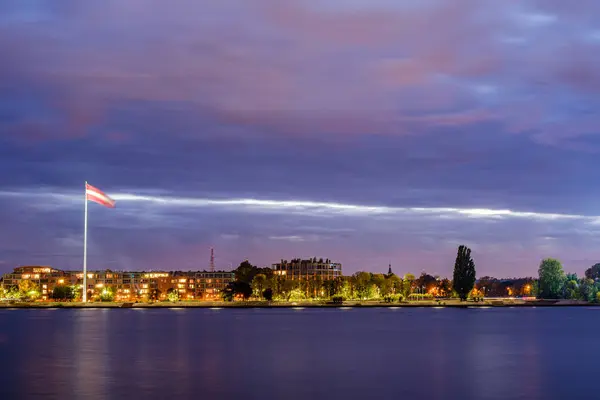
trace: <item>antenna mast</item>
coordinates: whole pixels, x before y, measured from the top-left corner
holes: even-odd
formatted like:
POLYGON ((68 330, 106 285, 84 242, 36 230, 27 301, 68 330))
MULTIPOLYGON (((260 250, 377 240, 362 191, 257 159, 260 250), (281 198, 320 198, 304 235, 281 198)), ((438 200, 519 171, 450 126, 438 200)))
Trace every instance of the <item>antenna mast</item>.
POLYGON ((214 256, 214 248, 211 247, 210 260, 210 272, 214 272, 215 271, 214 256))

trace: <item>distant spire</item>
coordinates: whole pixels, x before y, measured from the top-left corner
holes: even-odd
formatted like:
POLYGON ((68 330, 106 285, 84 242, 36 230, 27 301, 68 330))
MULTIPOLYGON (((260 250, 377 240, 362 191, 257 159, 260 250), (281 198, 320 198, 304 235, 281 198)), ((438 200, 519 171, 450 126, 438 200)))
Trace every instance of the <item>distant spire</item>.
POLYGON ((391 262, 389 265, 388 275, 392 275, 393 271, 392 273, 391 262))

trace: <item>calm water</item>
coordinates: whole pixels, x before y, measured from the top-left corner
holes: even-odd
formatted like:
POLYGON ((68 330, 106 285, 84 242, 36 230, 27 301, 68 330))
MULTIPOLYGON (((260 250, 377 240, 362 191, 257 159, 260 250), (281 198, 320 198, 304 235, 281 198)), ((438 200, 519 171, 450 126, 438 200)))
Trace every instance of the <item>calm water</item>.
POLYGON ((0 399, 54 398, 59 399, 173 399, 177 398, 254 399, 570 399, 599 398, 598 369, 600 365, 600 308, 477 309, 379 309, 272 309, 222 310, 200 309, 118 310, 0 310, 0 399))

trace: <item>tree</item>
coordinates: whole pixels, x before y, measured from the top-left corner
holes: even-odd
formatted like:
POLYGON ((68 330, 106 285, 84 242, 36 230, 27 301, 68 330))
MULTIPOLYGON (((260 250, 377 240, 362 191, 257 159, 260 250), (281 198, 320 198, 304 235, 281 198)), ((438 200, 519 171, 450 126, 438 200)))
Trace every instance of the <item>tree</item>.
POLYGON ((227 286, 221 291, 221 293, 223 300, 229 302, 233 301, 235 293, 234 290, 234 282, 229 282, 227 286))
POLYGON ((235 297, 239 295, 245 300, 249 299, 253 292, 251 287, 248 283, 240 281, 234 281, 229 283, 222 292, 222 296, 225 301, 233 301, 235 297))
POLYGON ((271 302, 273 299, 273 290, 270 288, 266 288, 262 293, 263 298, 267 301, 271 302))
POLYGON ((73 287, 64 285, 57 285, 59 286, 55 286, 50 297, 55 300, 66 301, 70 301, 74 299, 75 297, 75 290, 73 287))
POLYGON ((5 288, 0 291, 0 298, 10 300, 18 300, 22 298, 22 294, 21 293, 17 287, 10 287, 9 289, 5 288))
POLYGON ((257 267, 253 266, 248 260, 244 260, 235 271, 235 279, 242 282, 251 283, 254 277, 257 273, 257 267))
POLYGON ((372 284, 374 284, 376 288, 379 295, 383 295, 384 288, 386 279, 386 275, 379 273, 372 275, 371 280, 372 284))
POLYGON ((418 279, 415 280, 415 286, 424 289, 428 293, 437 286, 437 282, 436 278, 424 272, 423 272, 418 279))
POLYGON ((585 277, 588 279, 599 280, 600 278, 600 263, 597 263, 592 266, 585 271, 585 277))
POLYGON ((358 272, 354 274, 356 285, 356 290, 358 297, 362 300, 369 299, 373 294, 371 278, 372 277, 371 273, 367 272, 358 272))
POLYGON ((325 296, 330 297, 330 298, 336 295, 340 294, 344 284, 344 282, 343 278, 337 278, 333 279, 327 280, 323 282, 323 287, 325 291, 325 296))
POLYGON ((261 273, 262 274, 259 274, 255 275, 252 281, 252 287, 255 292, 257 296, 259 296, 263 293, 265 285, 267 279, 266 275, 261 273))
POLYGON ((291 291, 288 296, 288 301, 297 301, 306 299, 306 295, 304 291, 298 288, 296 288, 291 291))
POLYGON ((26 299, 33 300, 37 299, 40 295, 39 287, 35 283, 30 280, 25 279, 20 281, 18 285, 19 291, 22 297, 26 299))
POLYGON ((397 276, 392 273, 392 274, 386 276, 385 280, 382 283, 380 289, 380 293, 383 297, 394 295, 399 288, 401 280, 397 276))
POLYGON ((471 249, 461 244, 458 249, 457 255, 454 268, 453 281, 453 288, 457 293, 461 301, 465 301, 473 288, 475 283, 476 277, 475 265, 471 255, 471 249))
POLYGON ((579 298, 585 301, 590 302, 595 301, 598 290, 594 284, 594 279, 582 278, 579 282, 579 298))
POLYGON ((299 290, 298 287, 298 281, 288 280, 283 280, 281 283, 281 295, 286 301, 290 301, 290 299, 294 290, 299 290))
POLYGON ((352 289, 350 284, 348 280, 343 278, 341 278, 341 282, 339 290, 337 293, 338 294, 344 299, 348 299, 352 297, 352 289))
POLYGON ((180 299, 180 295, 178 290, 173 288, 169 288, 167 292, 167 299, 171 302, 178 302, 180 299))
POLYGON ((402 282, 401 294, 404 299, 408 299, 409 295, 410 296, 413 283, 415 280, 415 278, 413 274, 408 273, 407 275, 406 273, 402 282))
POLYGON ((107 287, 102 290, 99 296, 101 301, 104 302, 110 302, 114 301, 115 296, 115 292, 113 287, 107 287))
POLYGON ((249 283, 243 282, 233 282, 234 284, 234 293, 237 295, 241 295, 244 300, 248 300, 251 297, 252 293, 252 288, 249 283))
POLYGON ((449 279, 445 278, 438 281, 437 286, 436 295, 440 297, 446 297, 451 295, 452 293, 452 283, 449 279))
POLYGON ((250 284, 251 284, 254 278, 258 274, 264 274, 268 278, 273 275, 273 270, 269 268, 259 268, 252 265, 247 259, 241 263, 239 267, 234 271, 236 280, 250 284))
POLYGON ((550 258, 548 258, 541 261, 538 271, 539 277, 539 288, 538 297, 548 299, 557 299, 561 298, 563 288, 565 281, 565 275, 560 261, 550 258))
POLYGON ((565 278, 565 283, 563 289, 562 298, 574 300, 579 298, 579 285, 578 280, 576 274, 567 274, 565 278))

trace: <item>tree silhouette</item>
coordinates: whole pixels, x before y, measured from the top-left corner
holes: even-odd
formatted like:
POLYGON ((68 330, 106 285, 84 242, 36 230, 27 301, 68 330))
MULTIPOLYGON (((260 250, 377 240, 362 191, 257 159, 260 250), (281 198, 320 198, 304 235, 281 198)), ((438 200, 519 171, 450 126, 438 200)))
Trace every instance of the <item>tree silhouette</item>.
POLYGON ((471 249, 461 244, 458 249, 457 255, 454 268, 453 281, 453 288, 457 293, 462 301, 466 300, 474 286, 476 278, 475 264, 471 256, 471 249))

